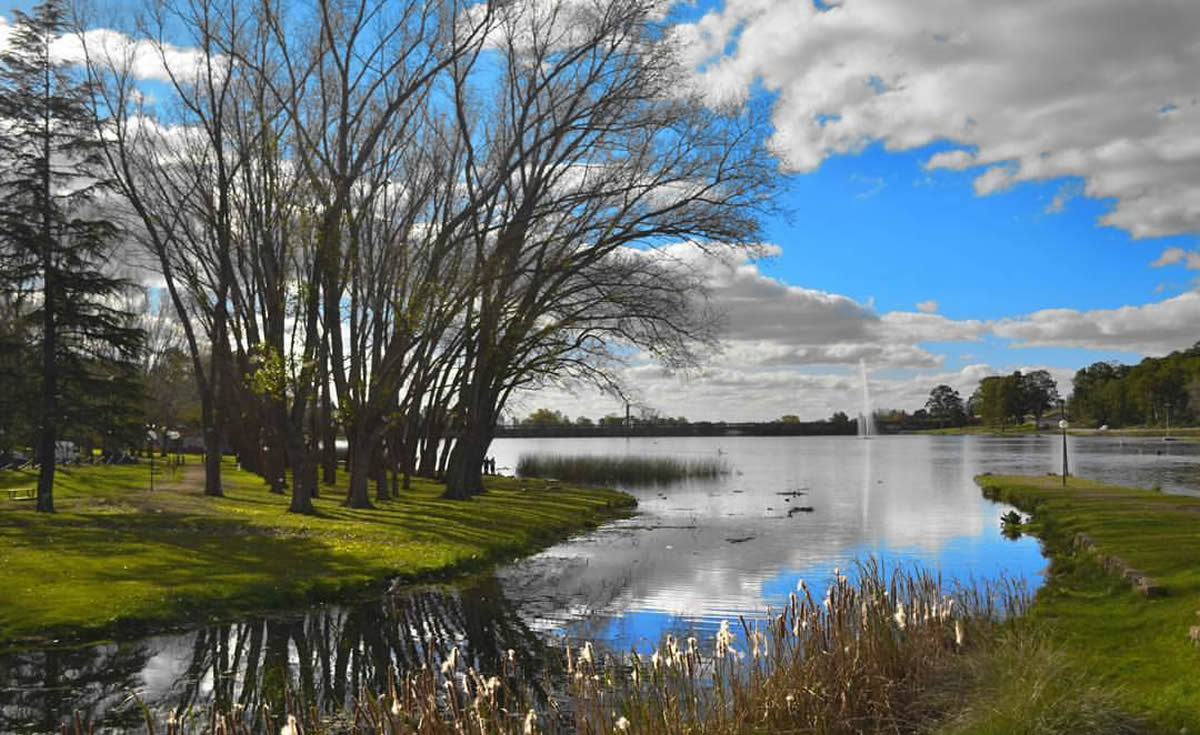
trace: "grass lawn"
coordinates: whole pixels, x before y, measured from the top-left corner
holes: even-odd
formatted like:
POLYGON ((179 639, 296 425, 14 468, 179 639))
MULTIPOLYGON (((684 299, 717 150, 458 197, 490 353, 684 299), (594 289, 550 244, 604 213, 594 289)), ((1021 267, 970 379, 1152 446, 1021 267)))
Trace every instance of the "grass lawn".
MULTIPOLYGON (((205 498, 202 493, 203 469, 193 457, 192 464, 157 477, 155 492, 148 491, 149 465, 91 466, 59 470, 55 483, 56 514, 37 514, 31 501, 15 501, 0 493, 0 649, 40 644, 49 640, 84 641, 234 613, 328 600, 378 587, 387 579, 418 580, 464 572, 532 552, 569 534, 631 509, 636 503, 626 494, 602 489, 544 489, 537 483, 522 491, 514 478, 487 478, 488 493, 468 501, 441 500, 442 485, 416 479, 401 498, 377 503, 374 511, 341 508, 344 488, 323 488, 315 517, 287 513, 289 496, 270 494, 261 479, 228 463, 224 471, 226 498, 205 498)), ((0 470, 0 489, 37 486, 33 473, 0 470)))
POLYGON ((1181 727, 1195 728, 1200 721, 1200 647, 1189 640, 1189 629, 1200 624, 1200 498, 1184 497, 1140 489, 1106 485, 1071 477, 1065 489, 1059 476, 982 476, 977 478, 985 495, 1034 514, 1030 530, 1041 538, 1052 561, 1050 578, 1038 595, 1031 614, 1076 662, 1118 689, 1127 707, 1146 714, 1154 724, 1178 733, 1181 727), (1104 556, 1114 556, 1151 577, 1166 588, 1166 596, 1147 599, 1102 566, 1104 556), (1074 539, 1081 532, 1093 539, 1094 550, 1075 549, 1074 539))
MULTIPOLYGON (((1028 423, 1003 427, 984 425, 972 425, 961 427, 945 427, 941 429, 930 429, 920 430, 912 433, 935 435, 963 435, 1008 436, 1037 434, 1046 435, 1058 435, 1057 420, 1043 419, 1044 428, 1039 431, 1033 423, 1028 423)), ((1200 441, 1200 427, 1173 427, 1168 431, 1161 427, 1135 427, 1112 429, 1101 431, 1094 428, 1072 427, 1067 432, 1073 436, 1115 436, 1161 438, 1168 435, 1173 439, 1183 441, 1200 441)))

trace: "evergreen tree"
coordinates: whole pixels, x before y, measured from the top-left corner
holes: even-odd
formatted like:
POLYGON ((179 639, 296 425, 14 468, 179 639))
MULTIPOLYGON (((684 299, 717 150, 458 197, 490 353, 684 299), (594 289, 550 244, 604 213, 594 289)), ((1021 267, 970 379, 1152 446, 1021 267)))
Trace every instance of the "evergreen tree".
POLYGON ((16 10, 7 48, 0 55, 0 167, 0 259, 6 263, 0 288, 9 293, 33 292, 36 305, 29 313, 39 350, 40 376, 35 453, 41 463, 37 503, 38 511, 52 512, 56 445, 62 427, 73 384, 87 393, 95 390, 95 379, 115 378, 123 365, 135 359, 141 347, 142 333, 119 306, 119 295, 130 284, 110 273, 107 266, 117 229, 112 222, 96 215, 98 199, 111 186, 101 175, 100 143, 88 88, 65 62, 54 57, 51 47, 66 27, 66 11, 60 0, 46 0, 27 14, 16 10))

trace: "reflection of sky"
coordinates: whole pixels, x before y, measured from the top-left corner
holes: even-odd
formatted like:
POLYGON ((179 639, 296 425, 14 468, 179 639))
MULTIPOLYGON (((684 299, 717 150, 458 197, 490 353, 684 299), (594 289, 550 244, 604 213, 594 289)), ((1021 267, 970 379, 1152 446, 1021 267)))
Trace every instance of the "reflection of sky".
POLYGON ((842 437, 804 438, 738 438, 722 437, 643 440, 504 440, 492 446, 500 465, 515 464, 521 450, 563 454, 653 454, 683 457, 722 457, 734 472, 716 481, 696 481, 660 488, 629 489, 639 498, 640 514, 632 520, 617 523, 500 572, 507 593, 530 625, 544 631, 608 642, 617 647, 649 648, 667 632, 697 631, 710 636, 722 619, 760 616, 770 607, 781 608, 801 577, 819 591, 837 566, 847 569, 857 560, 873 555, 894 563, 913 564, 939 571, 946 582, 994 579, 1002 575, 1036 584, 1044 564, 1035 540, 1006 541, 999 533, 999 516, 1005 509, 983 499, 972 478, 980 472, 997 470, 1047 472, 1060 460, 1053 443, 1040 438, 991 444, 961 437, 886 437, 865 441, 842 437), (790 507, 813 506, 813 512, 788 514, 790 507), (790 490, 805 493, 795 498, 779 494, 790 490))

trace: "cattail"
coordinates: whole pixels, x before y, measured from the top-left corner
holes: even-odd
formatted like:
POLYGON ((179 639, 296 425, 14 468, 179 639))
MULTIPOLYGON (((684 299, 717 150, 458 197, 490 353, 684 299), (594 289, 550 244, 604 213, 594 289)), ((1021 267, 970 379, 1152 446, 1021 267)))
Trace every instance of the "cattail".
POLYGON ((524 720, 523 735, 536 735, 538 731, 537 724, 537 715, 534 709, 530 708, 524 720))
POLYGON ((443 676, 448 678, 453 675, 457 667, 458 657, 458 651, 456 647, 452 648, 451 652, 441 666, 441 672, 443 676))
POLYGON ((592 666, 594 662, 592 644, 589 642, 585 642, 584 646, 580 649, 579 658, 580 664, 585 662, 592 666))
POLYGON ((672 668, 682 668, 683 660, 683 655, 678 645, 678 641, 673 635, 667 634, 666 641, 667 654, 665 658, 668 666, 672 668))
POLYGON ((622 732, 628 732, 630 727, 630 723, 626 717, 622 716, 613 723, 617 731, 622 732))
POLYGON ((728 653, 732 651, 732 644, 734 640, 734 633, 731 631, 728 620, 723 620, 716 635, 716 656, 719 658, 725 657, 728 653))
POLYGON ((961 620, 955 620, 955 644, 957 648, 962 648, 964 641, 964 628, 961 620))
POLYGON ((298 723, 294 715, 289 714, 287 717, 287 723, 280 731, 280 735, 301 735, 301 731, 298 723))
POLYGON ((897 608, 893 618, 898 628, 902 631, 906 629, 907 619, 904 608, 903 603, 897 603, 897 608))
POLYGON ((766 659, 768 653, 767 648, 767 643, 764 635, 759 630, 754 630, 752 637, 752 658, 757 659, 761 656, 766 659))

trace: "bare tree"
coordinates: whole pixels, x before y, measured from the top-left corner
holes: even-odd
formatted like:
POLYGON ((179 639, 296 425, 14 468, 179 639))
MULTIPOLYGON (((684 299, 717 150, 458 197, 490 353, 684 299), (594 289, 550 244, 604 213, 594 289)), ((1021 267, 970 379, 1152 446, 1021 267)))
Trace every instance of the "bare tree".
POLYGON ((242 161, 230 153, 229 118, 235 101, 231 59, 241 47, 247 16, 237 3, 226 0, 202 0, 182 6, 154 0, 136 20, 138 32, 148 38, 174 93, 175 106, 164 113, 148 109, 137 86, 136 64, 143 60, 137 45, 88 47, 84 47, 102 115, 101 130, 110 169, 138 224, 137 232, 158 266, 187 342, 200 392, 206 452, 205 494, 221 496, 220 462, 227 435, 227 409, 233 379, 229 337, 234 244, 232 193, 242 161), (178 68, 173 61, 168 33, 181 28, 195 48, 195 65, 178 68))
MULTIPOLYGON (((364 275, 366 241, 381 234, 371 228, 412 228, 412 214, 420 210, 420 192, 411 189, 385 203, 397 184, 389 175, 412 170, 416 158, 409 149, 425 116, 433 86, 443 71, 465 56, 477 54, 489 23, 490 12, 463 24, 458 3, 429 3, 419 0, 383 5, 362 0, 347 4, 321 0, 310 14, 287 15, 264 2, 261 18, 271 29, 281 72, 271 88, 277 104, 286 112, 294 142, 294 163, 308 185, 316 212, 316 253, 301 316, 305 338, 299 363, 303 366, 292 415, 299 415, 321 389, 317 379, 326 365, 351 442, 359 475, 368 469, 366 462, 379 438, 378 417, 382 405, 391 402, 404 379, 384 363, 403 363, 394 353, 386 355, 382 343, 390 316, 384 304, 391 296, 358 280, 351 283, 351 274, 364 275), (350 331, 359 341, 349 350, 343 336, 344 302, 351 300, 350 331), (390 215, 375 216, 374 205, 391 208, 400 200, 407 209, 395 222, 390 215), (368 397, 369 392, 383 395, 383 404, 368 397), (374 335, 367 351, 363 334, 374 335)), ((364 480, 353 470, 347 505, 369 507, 364 480)), ((302 482, 315 484, 315 465, 299 446, 289 445, 294 463, 313 467, 302 482)), ((375 261, 384 272, 370 271, 382 279, 396 263, 375 261)), ((389 344, 406 344, 407 337, 398 334, 389 344)))
POLYGON ((492 105, 470 96, 470 76, 456 77, 455 108, 461 134, 473 149, 464 171, 466 190, 476 193, 469 232, 476 291, 458 383, 458 415, 464 424, 447 471, 447 496, 462 499, 483 490, 480 469, 496 420, 511 389, 538 376, 568 370, 608 380, 596 361, 615 343, 636 345, 672 362, 687 362, 689 342, 707 337, 704 319, 696 319, 684 294, 695 286, 682 271, 657 267, 648 252, 670 244, 750 246, 759 233, 757 218, 772 182, 771 161, 761 146, 761 120, 747 111, 716 111, 689 88, 673 47, 656 25, 655 4, 641 0, 593 0, 575 3, 507 5, 493 38, 504 65, 492 105))

